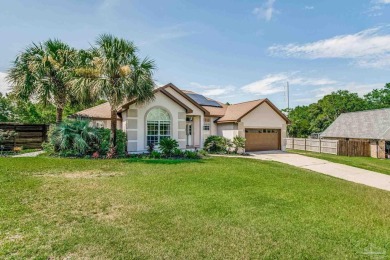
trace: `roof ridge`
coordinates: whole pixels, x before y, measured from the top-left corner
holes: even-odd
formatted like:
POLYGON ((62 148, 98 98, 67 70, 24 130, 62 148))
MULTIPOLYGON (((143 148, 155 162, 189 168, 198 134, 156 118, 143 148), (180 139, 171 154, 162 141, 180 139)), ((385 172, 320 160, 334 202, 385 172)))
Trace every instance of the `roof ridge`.
POLYGON ((346 114, 357 113, 371 112, 374 111, 389 110, 390 110, 390 108, 379 108, 377 109, 370 109, 357 111, 347 112, 341 113, 340 115, 346 114))
POLYGON ((95 108, 99 106, 105 105, 105 104, 110 102, 107 101, 105 102, 95 106, 89 107, 91 108, 87 108, 78 112, 75 113, 77 114, 81 112, 88 111, 95 108))
POLYGON ((232 105, 236 105, 246 103, 258 101, 263 101, 267 98, 262 98, 264 99, 258 99, 246 101, 233 104, 229 104, 232 105))

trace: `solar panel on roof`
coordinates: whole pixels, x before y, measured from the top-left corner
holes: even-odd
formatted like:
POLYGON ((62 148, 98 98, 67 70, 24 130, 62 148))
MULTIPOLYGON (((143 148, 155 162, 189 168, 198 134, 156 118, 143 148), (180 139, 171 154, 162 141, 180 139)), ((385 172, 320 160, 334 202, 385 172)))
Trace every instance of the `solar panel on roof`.
POLYGON ((199 94, 195 94, 189 93, 190 94, 186 94, 197 103, 200 105, 205 106, 222 107, 219 103, 213 100, 210 100, 205 97, 204 96, 199 94))

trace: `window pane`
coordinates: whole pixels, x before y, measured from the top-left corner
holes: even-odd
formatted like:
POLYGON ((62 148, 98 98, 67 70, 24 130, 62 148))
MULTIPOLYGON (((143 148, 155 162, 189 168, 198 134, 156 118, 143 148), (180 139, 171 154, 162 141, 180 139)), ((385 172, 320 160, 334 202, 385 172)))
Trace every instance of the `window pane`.
POLYGON ((166 138, 171 136, 171 119, 169 113, 163 109, 159 108, 155 108, 151 110, 150 110, 147 116, 147 125, 146 134, 147 144, 152 143, 157 144, 162 138, 166 138))

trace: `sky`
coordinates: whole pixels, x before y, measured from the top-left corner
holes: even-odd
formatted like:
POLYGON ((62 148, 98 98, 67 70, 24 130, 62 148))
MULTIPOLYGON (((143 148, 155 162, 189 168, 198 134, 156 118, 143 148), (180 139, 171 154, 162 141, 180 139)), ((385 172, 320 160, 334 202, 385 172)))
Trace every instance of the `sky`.
POLYGON ((382 88, 390 79, 390 0, 302 0, 298 1, 282 0, 242 0, 238 1, 208 0, 185 1, 181 0, 83 0, 52 1, 46 0, 23 1, 19 0, 0 0, 0 92, 6 92, 8 88, 5 76, 17 54, 33 42, 41 42, 51 38, 61 39, 76 48, 89 48, 100 34, 107 33, 133 41, 139 47, 139 55, 155 60, 157 67, 154 77, 157 84, 173 83, 180 88, 197 92, 223 102, 234 103, 263 98, 268 98, 280 108, 287 108, 286 83, 290 84, 290 106, 307 105, 336 90, 343 89, 363 95, 376 88, 382 88))

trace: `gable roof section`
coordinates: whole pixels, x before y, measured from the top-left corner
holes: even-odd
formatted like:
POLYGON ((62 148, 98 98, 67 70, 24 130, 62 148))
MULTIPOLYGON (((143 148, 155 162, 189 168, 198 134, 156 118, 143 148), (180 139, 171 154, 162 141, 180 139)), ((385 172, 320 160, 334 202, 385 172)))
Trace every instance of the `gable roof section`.
MULTIPOLYGON (((109 103, 107 102, 102 104, 83 110, 78 112, 68 117, 74 118, 78 117, 94 119, 98 119, 109 120, 111 117, 111 108, 109 103)), ((118 120, 122 119, 118 116, 117 119, 118 120)))
POLYGON ((180 89, 175 86, 174 84, 170 83, 169 83, 161 88, 165 88, 164 89, 169 87, 173 89, 187 100, 202 111, 204 112, 206 116, 208 116, 210 115, 208 111, 202 106, 196 102, 196 101, 191 98, 184 92, 180 89))
MULTIPOLYGON (((182 96, 194 105, 200 109, 204 112, 207 113, 205 109, 195 102, 184 93, 172 83, 169 83, 165 85, 154 90, 154 93, 160 92, 162 93, 181 106, 186 109, 187 113, 193 113, 192 109, 187 106, 167 91, 166 92, 166 88, 170 88, 169 87, 173 89, 182 96)), ((128 109, 130 105, 136 103, 137 99, 132 99, 134 100, 129 101, 122 105, 121 104, 121 108, 117 111, 122 111, 128 109)))
POLYGON ((290 123, 289 119, 270 101, 267 99, 258 99, 260 100, 256 100, 240 103, 227 106, 227 108, 224 116, 223 116, 216 121, 218 123, 223 123, 238 122, 244 117, 262 104, 266 103, 280 116, 287 122, 285 123, 290 123))
POLYGON ((340 115, 321 135, 321 137, 336 138, 348 138, 390 140, 390 108, 386 109, 382 109, 365 111, 346 113, 340 115))

